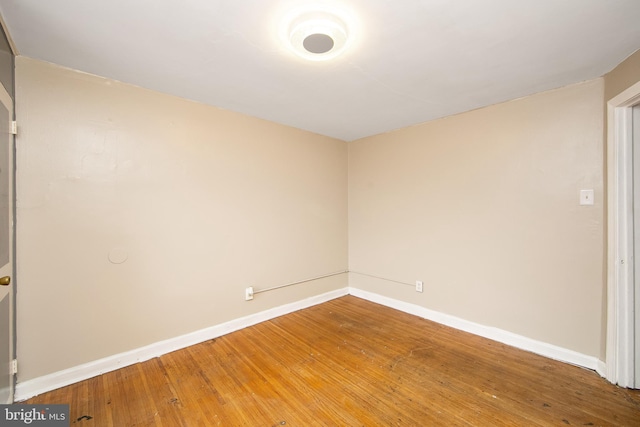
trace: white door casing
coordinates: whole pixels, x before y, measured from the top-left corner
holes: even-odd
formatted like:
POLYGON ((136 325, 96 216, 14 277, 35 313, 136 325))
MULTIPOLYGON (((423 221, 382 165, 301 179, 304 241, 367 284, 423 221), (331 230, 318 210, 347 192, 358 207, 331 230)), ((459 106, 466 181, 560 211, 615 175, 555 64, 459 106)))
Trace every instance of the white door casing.
POLYGON ((607 119, 608 127, 607 142, 608 213, 607 295, 606 378, 613 383, 626 387, 637 387, 635 379, 634 356, 635 351, 634 314, 634 269, 633 188, 633 158, 632 107, 640 102, 640 81, 607 102, 607 119))
POLYGON ((640 388, 640 256, 635 256, 636 253, 640 253, 640 103, 633 107, 631 114, 632 134, 631 139, 633 146, 634 156, 633 173, 634 177, 633 181, 634 189, 633 193, 634 197, 633 209, 634 239, 634 248, 633 252, 635 257, 634 270, 633 297, 633 310, 634 348, 634 359, 633 388, 640 388))

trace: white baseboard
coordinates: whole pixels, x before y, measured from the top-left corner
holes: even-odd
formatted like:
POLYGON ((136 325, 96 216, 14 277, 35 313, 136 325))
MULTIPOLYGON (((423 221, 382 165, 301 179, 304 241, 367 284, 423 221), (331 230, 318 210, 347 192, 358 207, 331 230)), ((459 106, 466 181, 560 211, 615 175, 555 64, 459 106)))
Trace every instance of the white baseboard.
POLYGON ((351 287, 340 289, 274 308, 170 339, 87 363, 40 377, 18 383, 15 392, 15 401, 22 401, 46 392, 84 380, 196 344, 293 312, 325 302, 348 294, 433 321, 448 326, 557 360, 594 370, 603 375, 606 371, 605 363, 596 358, 557 346, 535 340, 493 327, 489 327, 435 311, 416 305, 355 288, 351 287))
POLYGON ((144 361, 245 328, 283 315, 319 304, 348 294, 348 288, 344 288, 329 292, 277 307, 197 331, 122 353, 22 382, 17 383, 15 393, 15 401, 22 401, 46 392, 81 381, 140 362, 144 361))
POLYGON ((605 364, 595 357, 522 336, 498 328, 490 327, 479 324, 450 315, 431 310, 423 307, 359 289, 350 287, 349 294, 367 300, 414 315, 445 325, 528 351, 553 359, 597 371, 602 375, 605 364))
POLYGON ((602 377, 606 379, 607 379, 607 371, 606 364, 604 361, 598 360, 597 365, 596 372, 602 377))

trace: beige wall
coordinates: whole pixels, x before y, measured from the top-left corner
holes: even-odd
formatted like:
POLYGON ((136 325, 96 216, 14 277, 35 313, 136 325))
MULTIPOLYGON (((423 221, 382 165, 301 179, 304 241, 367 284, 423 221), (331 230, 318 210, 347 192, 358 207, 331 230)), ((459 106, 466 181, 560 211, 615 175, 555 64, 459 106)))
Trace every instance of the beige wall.
POLYGON ((638 50, 615 68, 604 76, 605 84, 605 94, 604 98, 605 102, 611 99, 636 83, 640 80, 640 50, 638 50))
POLYGON ((347 187, 347 143, 25 58, 17 58, 18 170, 18 322, 20 382, 345 286, 347 277, 339 276, 262 294, 250 303, 243 300, 243 288, 278 285, 347 268, 347 235, 349 240, 349 269, 408 283, 424 280, 425 293, 418 293, 410 286, 351 273, 349 281, 353 286, 590 355, 604 358, 603 102, 636 82, 640 71, 639 52, 600 79, 349 143, 347 187), (595 206, 578 206, 578 191, 584 187, 596 190, 595 206), (113 260, 126 253, 127 260, 119 265, 108 260, 113 260))
POLYGON ((21 57, 17 59, 17 115, 20 119, 17 146, 18 323, 20 382, 348 285, 344 275, 261 294, 250 302, 244 302, 244 287, 264 288, 347 269, 347 146, 344 142, 21 57))
POLYGON ((350 285, 484 325, 495 327, 595 357, 601 354, 603 251, 603 79, 599 79, 349 143, 349 269, 410 284, 423 279, 424 293, 416 293, 413 287, 350 273, 350 285), (595 206, 579 206, 579 189, 595 189, 595 206))

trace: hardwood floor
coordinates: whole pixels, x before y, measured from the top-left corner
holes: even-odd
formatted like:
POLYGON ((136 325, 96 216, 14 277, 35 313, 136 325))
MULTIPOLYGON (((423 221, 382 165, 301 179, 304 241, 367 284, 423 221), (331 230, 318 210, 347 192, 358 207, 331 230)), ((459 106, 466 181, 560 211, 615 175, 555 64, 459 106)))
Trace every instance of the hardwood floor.
POLYGON ((623 389, 612 385, 591 371, 558 362, 450 328, 351 296, 346 296, 178 351, 38 396, 26 403, 70 403, 72 426, 364 426, 640 426, 640 391, 623 389))

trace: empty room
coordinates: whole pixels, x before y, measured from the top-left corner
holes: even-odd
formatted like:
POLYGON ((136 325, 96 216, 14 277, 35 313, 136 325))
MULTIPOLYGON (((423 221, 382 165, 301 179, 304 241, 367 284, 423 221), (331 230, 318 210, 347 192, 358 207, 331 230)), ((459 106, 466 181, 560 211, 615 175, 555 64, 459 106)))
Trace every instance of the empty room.
POLYGON ((636 0, 184 0, 0 0, 0 83, 2 149, 0 155, 0 366, 0 425, 95 426, 625 426, 640 425, 640 283, 640 225, 640 94, 640 2, 636 0))

